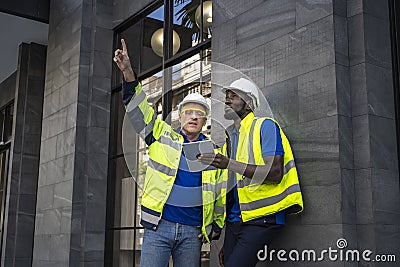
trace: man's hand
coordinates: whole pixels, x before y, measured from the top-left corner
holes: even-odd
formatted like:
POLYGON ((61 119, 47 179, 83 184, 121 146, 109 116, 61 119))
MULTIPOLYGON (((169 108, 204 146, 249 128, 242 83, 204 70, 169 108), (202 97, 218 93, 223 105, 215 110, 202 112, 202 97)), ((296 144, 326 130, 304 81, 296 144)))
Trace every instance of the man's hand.
POLYGON ((122 49, 118 49, 115 51, 113 60, 117 65, 118 67, 122 72, 124 76, 125 81, 130 82, 135 80, 136 78, 134 73, 132 69, 128 53, 125 41, 124 39, 121 39, 122 49))
POLYGON ((218 255, 219 261, 220 266, 224 267, 222 266, 224 266, 224 247, 222 247, 218 255))
POLYGON ((202 154, 197 158, 201 161, 200 162, 206 165, 211 165, 217 168, 222 169, 226 169, 228 166, 230 160, 226 157, 221 154, 205 153, 206 154, 202 154))
MULTIPOLYGON (((210 241, 214 240, 218 240, 221 234, 221 232, 215 232, 217 231, 212 230, 210 234, 209 233, 208 237, 210 241)), ((207 241, 205 237, 204 237, 202 233, 201 232, 198 236, 198 237, 200 240, 201 238, 203 243, 207 243, 207 241)))

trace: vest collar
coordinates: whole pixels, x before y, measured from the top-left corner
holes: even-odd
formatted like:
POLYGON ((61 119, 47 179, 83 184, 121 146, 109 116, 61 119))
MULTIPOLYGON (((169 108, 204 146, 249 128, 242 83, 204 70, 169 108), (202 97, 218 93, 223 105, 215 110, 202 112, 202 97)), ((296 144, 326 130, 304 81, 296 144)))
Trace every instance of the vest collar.
POLYGON ((251 112, 240 122, 240 126, 239 133, 241 128, 246 129, 244 130, 250 129, 252 123, 255 117, 254 113, 252 112, 251 112))

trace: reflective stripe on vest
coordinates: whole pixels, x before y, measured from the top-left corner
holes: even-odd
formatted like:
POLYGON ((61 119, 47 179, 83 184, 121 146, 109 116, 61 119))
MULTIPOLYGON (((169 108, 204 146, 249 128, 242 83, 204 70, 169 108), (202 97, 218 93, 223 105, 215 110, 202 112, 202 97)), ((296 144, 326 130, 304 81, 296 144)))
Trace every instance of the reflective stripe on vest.
POLYGON ((266 206, 270 206, 276 204, 281 201, 285 198, 290 194, 298 192, 300 192, 300 186, 297 184, 291 186, 286 189, 281 194, 261 199, 248 203, 242 203, 240 206, 241 210, 246 211, 258 209, 266 206))
MULTIPOLYGON (((251 184, 252 179, 245 177, 244 179, 240 180, 237 181, 237 186, 238 188, 242 188, 251 184)), ((284 167, 284 175, 288 173, 292 168, 295 168, 295 164, 294 160, 290 160, 284 167)))

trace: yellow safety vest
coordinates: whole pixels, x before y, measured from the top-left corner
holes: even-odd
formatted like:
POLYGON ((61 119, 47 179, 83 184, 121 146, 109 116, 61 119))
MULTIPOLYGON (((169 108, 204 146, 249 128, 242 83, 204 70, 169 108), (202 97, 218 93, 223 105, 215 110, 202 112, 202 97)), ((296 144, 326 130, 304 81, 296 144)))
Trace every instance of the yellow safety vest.
MULTIPOLYGON (((236 173, 237 189, 242 221, 244 222, 285 210, 286 214, 295 213, 300 213, 303 209, 303 202, 296 168, 292 151, 288 139, 277 122, 271 118, 256 118, 253 113, 249 113, 241 122, 236 156, 236 160, 248 164, 265 165, 262 155, 260 135, 261 127, 264 120, 269 119, 276 123, 279 127, 284 151, 284 174, 280 183, 265 183, 259 184, 251 183, 252 179, 246 177, 240 174, 236 173)), ((223 150, 226 155, 227 150, 227 145, 225 144, 223 150)), ((231 143, 228 137, 227 143, 231 143)), ((226 200, 222 201, 225 205, 226 200)), ((225 175, 229 175, 226 171, 225 175)))
MULTIPOLYGON (((182 152, 182 146, 184 139, 182 135, 174 131, 170 125, 158 118, 154 110, 148 103, 146 94, 142 89, 141 84, 137 82, 134 95, 126 107, 127 114, 136 132, 140 134, 145 141, 148 147, 149 159, 145 177, 141 206, 141 224, 145 227, 156 230, 162 215, 163 208, 171 192, 176 176, 182 152)), ((207 171, 202 171, 202 188, 203 218, 202 232, 208 241, 207 232, 210 233, 209 229, 214 221, 222 229, 224 222, 223 213, 217 213, 213 210, 215 205, 219 205, 219 211, 223 205, 215 202, 218 194, 221 194, 215 190, 220 190, 219 179, 223 179, 221 175, 222 170, 211 170, 207 171)), ((216 148, 215 152, 218 153, 220 150, 216 148)))

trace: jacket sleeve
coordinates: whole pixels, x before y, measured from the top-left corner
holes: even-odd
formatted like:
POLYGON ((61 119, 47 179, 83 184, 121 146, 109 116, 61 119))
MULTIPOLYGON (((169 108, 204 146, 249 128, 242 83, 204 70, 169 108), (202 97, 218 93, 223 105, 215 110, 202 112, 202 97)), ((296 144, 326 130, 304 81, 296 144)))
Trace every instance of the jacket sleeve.
POLYGON ((163 125, 162 121, 158 118, 156 113, 153 108, 149 104, 146 95, 142 88, 141 83, 137 81, 129 82, 123 81, 122 86, 122 100, 125 106, 127 115, 134 129, 145 141, 148 146, 149 146, 158 138, 161 133, 163 125))

